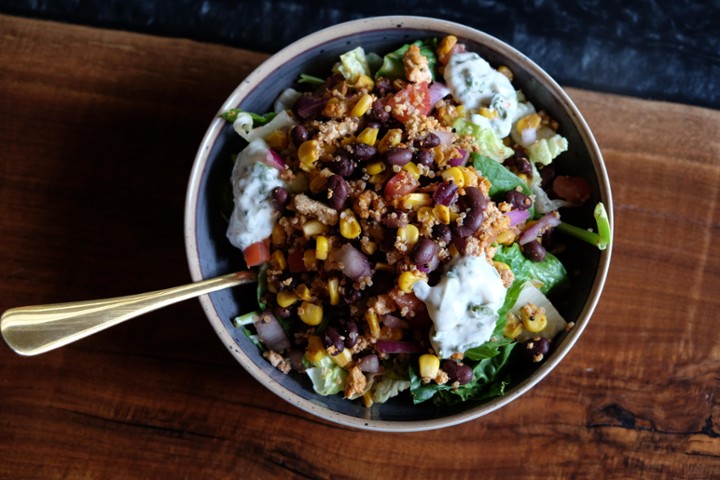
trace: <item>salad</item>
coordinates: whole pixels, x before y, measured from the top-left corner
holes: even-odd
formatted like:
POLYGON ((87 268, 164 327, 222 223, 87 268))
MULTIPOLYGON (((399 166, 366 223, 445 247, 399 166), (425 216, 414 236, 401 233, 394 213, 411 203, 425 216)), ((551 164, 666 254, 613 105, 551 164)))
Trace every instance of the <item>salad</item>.
POLYGON ((542 363, 560 333, 572 327, 551 303, 552 294, 567 281, 566 269, 555 254, 562 249, 563 236, 571 235, 605 249, 610 237, 608 218, 601 203, 594 208, 597 233, 562 222, 559 210, 584 204, 594 192, 586 179, 556 173, 553 161, 569 148, 556 123, 513 86, 513 73, 506 67, 495 68, 452 35, 441 39, 421 39, 381 56, 358 47, 342 54, 326 77, 303 74, 277 98, 272 112, 227 111, 222 115, 248 144, 236 157, 232 174, 233 206, 226 234, 231 244, 242 250, 247 266, 259 269, 258 309, 233 321, 262 351, 265 358, 281 371, 306 373, 317 393, 360 400, 366 407, 408 392, 415 404, 430 400, 439 404, 481 400, 503 394, 512 380, 510 362, 542 363))

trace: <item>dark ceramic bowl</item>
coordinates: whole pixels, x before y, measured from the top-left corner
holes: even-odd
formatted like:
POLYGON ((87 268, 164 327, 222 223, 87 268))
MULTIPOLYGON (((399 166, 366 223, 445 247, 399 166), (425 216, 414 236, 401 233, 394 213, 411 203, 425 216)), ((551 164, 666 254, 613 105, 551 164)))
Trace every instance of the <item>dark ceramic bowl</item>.
MULTIPOLYGON (((587 207, 563 214, 564 218, 581 225, 592 226, 592 206, 600 200, 606 205, 612 226, 612 202, 609 182, 600 151, 586 123, 575 105, 551 77, 529 59, 505 43, 469 27, 441 20, 417 17, 397 16, 362 19, 334 26, 305 37, 274 55, 243 80, 220 108, 219 113, 236 106, 255 113, 271 110, 274 99, 302 73, 324 76, 342 53, 358 46, 379 53, 391 51, 410 41, 453 34, 471 50, 477 52, 494 66, 508 65, 514 74, 514 83, 536 107, 546 110, 560 125, 559 132, 569 140, 570 149, 556 160, 557 167, 563 174, 584 176, 591 182, 595 193, 587 207)), ((517 382, 501 397, 479 403, 468 403, 440 409, 428 403, 413 406, 409 395, 401 395, 384 404, 366 408, 359 403, 345 400, 339 395, 326 397, 316 394, 305 375, 284 375, 268 363, 250 341, 232 326, 232 318, 256 308, 255 288, 238 288, 217 292, 201 298, 202 306, 222 342, 239 363, 264 386, 297 407, 339 424, 364 429, 388 431, 417 431, 454 425, 482 416, 515 400, 535 385, 559 363, 572 347, 587 325, 600 296, 609 266, 611 249, 600 251, 588 245, 571 241, 562 259, 571 275, 570 288, 553 301, 566 320, 575 322, 575 328, 561 338, 552 354, 534 370, 519 372, 515 375, 517 382)), ((185 242, 192 278, 196 281, 243 269, 242 254, 226 241, 223 192, 227 191, 232 166, 231 157, 243 148, 243 142, 228 123, 217 116, 210 126, 197 153, 187 192, 185 220, 185 242)))

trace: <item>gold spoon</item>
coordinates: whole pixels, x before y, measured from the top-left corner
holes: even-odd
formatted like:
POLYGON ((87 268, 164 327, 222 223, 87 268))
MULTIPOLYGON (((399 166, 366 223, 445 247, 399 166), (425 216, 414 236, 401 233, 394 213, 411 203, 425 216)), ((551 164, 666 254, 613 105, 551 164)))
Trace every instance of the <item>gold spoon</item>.
POLYGON ((256 281, 256 275, 249 271, 242 271, 186 285, 139 294, 105 299, 52 304, 12 308, 4 312, 0 320, 0 330, 5 341, 16 353, 23 355, 37 355, 60 347, 141 315, 175 303, 219 290, 256 281))

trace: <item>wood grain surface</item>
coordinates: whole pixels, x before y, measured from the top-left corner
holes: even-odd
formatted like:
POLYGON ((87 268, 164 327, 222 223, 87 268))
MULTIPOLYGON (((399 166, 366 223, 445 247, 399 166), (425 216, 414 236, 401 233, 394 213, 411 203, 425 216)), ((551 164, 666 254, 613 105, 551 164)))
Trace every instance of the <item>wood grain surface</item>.
MULTIPOLYGON (((504 408, 478 420, 444 430, 407 434, 361 432, 333 425, 290 406, 252 379, 224 350, 195 300, 162 310, 54 352, 36 357, 19 357, 0 344, 0 479, 276 478, 612 478, 720 478, 720 470, 720 168, 720 112, 572 89, 568 90, 593 129, 606 160, 615 199, 616 232, 612 264, 605 292, 585 333, 565 360, 531 392, 504 408)), ((0 16, 0 310, 22 305, 107 297, 167 287, 189 282, 183 243, 183 199, 191 165, 204 131, 227 94, 266 56, 228 47, 0 16)))

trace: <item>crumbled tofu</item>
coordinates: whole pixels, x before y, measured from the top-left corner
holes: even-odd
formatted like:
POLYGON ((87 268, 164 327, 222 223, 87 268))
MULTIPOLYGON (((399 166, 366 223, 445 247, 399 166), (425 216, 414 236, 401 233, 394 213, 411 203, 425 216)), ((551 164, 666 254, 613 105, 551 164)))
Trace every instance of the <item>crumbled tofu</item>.
POLYGON ((432 74, 429 67, 427 58, 421 54, 419 47, 413 43, 403 55, 402 60, 406 78, 412 83, 418 83, 425 82, 430 83, 432 80, 432 74))
POLYGON ((318 201, 310 198, 304 194, 298 194, 294 196, 294 207, 298 213, 304 215, 318 219, 321 222, 326 225, 337 225, 339 218, 338 211, 318 201))

